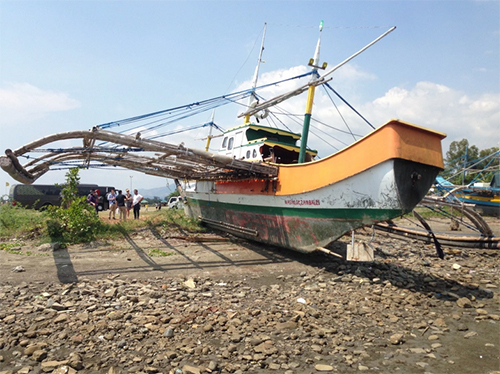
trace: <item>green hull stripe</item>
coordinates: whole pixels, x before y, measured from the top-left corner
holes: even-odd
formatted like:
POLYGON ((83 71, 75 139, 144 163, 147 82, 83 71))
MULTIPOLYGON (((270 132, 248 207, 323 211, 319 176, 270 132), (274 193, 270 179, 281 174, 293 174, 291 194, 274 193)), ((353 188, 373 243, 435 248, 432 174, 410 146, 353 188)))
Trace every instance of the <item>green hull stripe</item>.
POLYGON ((306 208, 259 206, 224 203, 188 198, 188 203, 198 205, 201 210, 208 208, 219 210, 224 209, 224 210, 237 211, 248 213, 308 218, 321 219, 363 220, 368 217, 377 220, 384 220, 396 217, 406 213, 401 209, 354 208, 334 208, 336 209, 306 208))

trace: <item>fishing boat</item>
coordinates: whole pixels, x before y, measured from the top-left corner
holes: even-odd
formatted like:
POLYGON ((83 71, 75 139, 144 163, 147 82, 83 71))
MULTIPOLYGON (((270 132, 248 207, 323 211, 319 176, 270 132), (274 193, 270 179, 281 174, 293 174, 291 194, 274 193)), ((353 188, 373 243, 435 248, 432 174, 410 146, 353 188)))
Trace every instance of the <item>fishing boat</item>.
MULTIPOLYGON (((308 253, 320 250, 343 235, 357 228, 393 218, 409 212, 420 202, 431 186, 443 165, 441 142, 445 134, 418 126, 398 119, 392 119, 343 149, 327 157, 317 159, 318 152, 307 147, 315 92, 317 86, 328 85, 332 73, 387 35, 393 28, 321 76, 318 71, 326 69, 326 65, 319 62, 322 23, 314 57, 309 61, 310 71, 307 83, 292 91, 264 101, 259 100, 255 93, 257 89, 258 63, 251 89, 219 97, 224 103, 248 99, 244 112, 240 114, 242 124, 223 132, 218 150, 214 152, 187 147, 183 144, 175 145, 155 140, 159 135, 145 137, 144 126, 139 125, 125 133, 118 133, 106 130, 112 127, 124 125, 147 118, 151 129, 156 129, 159 115, 172 115, 179 107, 96 126, 90 131, 73 131, 55 134, 35 141, 13 151, 8 149, 5 156, 0 157, 0 166, 18 181, 30 184, 54 166, 79 160, 85 168, 96 164, 118 166, 154 175, 175 179, 185 201, 185 213, 209 225, 245 238, 297 251, 308 253), (277 105, 307 91, 302 134, 261 124, 277 105), (69 139, 83 139, 83 147, 59 148, 39 148, 49 143, 69 139), (31 159, 22 166, 19 157, 37 150, 46 154, 31 159)), ((211 99, 180 108, 215 108, 211 99)))
MULTIPOLYGON (((425 195, 442 167, 441 144, 442 134, 398 120, 392 120, 350 146, 326 158, 303 163, 276 164, 279 173, 273 178, 259 178, 236 181, 197 181, 188 185, 185 192, 188 203, 185 207, 190 216, 200 218, 208 224, 247 238, 303 252, 311 252, 330 243, 351 230, 402 215, 411 211, 425 195)), ((251 124, 247 131, 251 134, 251 124)), ((263 153, 267 148, 262 145, 263 153)))
POLYGON ((436 177, 435 187, 435 191, 447 201, 454 202, 460 202, 471 206, 475 210, 485 215, 500 216, 500 172, 496 172, 493 177, 490 183, 475 183, 468 185, 455 185, 440 177, 436 177))

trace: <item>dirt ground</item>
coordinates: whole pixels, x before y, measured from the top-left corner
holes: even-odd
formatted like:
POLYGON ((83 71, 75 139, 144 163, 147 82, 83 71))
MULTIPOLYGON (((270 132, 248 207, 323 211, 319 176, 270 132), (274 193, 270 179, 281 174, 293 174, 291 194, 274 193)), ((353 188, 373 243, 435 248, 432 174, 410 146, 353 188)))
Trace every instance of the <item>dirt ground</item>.
MULTIPOLYGON (((279 276, 299 277, 305 273, 313 273, 329 268, 340 269, 344 260, 320 253, 307 255, 242 240, 220 233, 202 235, 200 241, 187 240, 178 236, 172 237, 161 235, 153 229, 144 229, 120 240, 79 245, 57 250, 42 250, 30 243, 20 247, 21 255, 0 250, 0 285, 17 285, 23 283, 73 283, 118 277, 122 280, 143 279, 209 277, 213 279, 244 280, 250 286, 272 285, 279 276), (18 272, 12 270, 21 266, 23 271, 18 272)), ((476 340, 457 338, 454 333, 445 334, 440 342, 456 355, 455 364, 446 369, 428 367, 426 373, 500 373, 500 321, 478 323, 474 330, 479 334, 476 340), (488 355, 482 352, 491 348, 493 353, 488 355)), ((445 265, 441 265, 431 245, 427 245, 425 258, 418 257, 418 251, 404 253, 407 246, 416 247, 415 241, 400 240, 383 233, 376 233, 374 241, 379 243, 383 256, 376 258, 376 262, 386 265, 404 258, 410 263, 430 262, 430 266, 451 268, 455 261, 467 262, 468 257, 480 267, 482 262, 488 262, 488 267, 498 272, 500 260, 496 250, 454 250, 448 247, 445 265)), ((500 235, 500 220, 490 218, 489 223, 496 235, 500 235)), ((500 304, 491 305, 489 313, 496 315, 500 314, 500 304)), ((488 292, 499 294, 499 284, 494 280, 488 292)), ((369 239, 371 232, 365 230, 358 237, 369 239)), ((404 363, 399 362, 398 372, 414 372, 404 369, 404 363)), ((356 266, 348 265, 346 270, 354 272, 356 266)), ((436 222, 446 229, 447 222, 436 222)), ((449 277, 447 271, 443 270, 443 277, 449 277)), ((422 336, 422 345, 429 343, 422 336)), ((415 343, 418 348, 419 340, 415 337, 415 343)), ((411 271, 420 276, 417 271, 411 271)))
MULTIPOLYGON (((77 245, 55 251, 41 251, 36 248, 34 243, 26 243, 21 252, 30 255, 18 255, 0 251, 0 283, 7 282, 14 284, 21 282, 47 282, 58 281, 62 283, 74 283, 83 278, 96 279, 106 276, 120 274, 121 278, 139 278, 208 275, 215 277, 244 276, 250 274, 296 274, 313 267, 325 265, 325 261, 330 262, 337 262, 342 260, 320 254, 303 254, 236 238, 223 233, 209 234, 202 236, 199 241, 186 240, 177 235, 173 237, 163 236, 148 228, 120 240, 77 245), (17 266, 22 266, 25 272, 11 272, 17 266)), ((500 220, 496 218, 486 218, 495 235, 500 236, 500 220)), ((446 231, 450 223, 443 219, 428 221, 440 230, 446 231)), ((108 221, 107 212, 101 212, 101 218, 108 223, 119 223, 119 219, 108 221)), ((148 212, 142 212, 141 220, 147 218, 148 212)), ((384 238, 387 234, 376 232, 384 238)), ((349 242, 350 238, 344 238, 343 242, 349 242)), ((463 233, 470 232, 464 227, 463 233)))

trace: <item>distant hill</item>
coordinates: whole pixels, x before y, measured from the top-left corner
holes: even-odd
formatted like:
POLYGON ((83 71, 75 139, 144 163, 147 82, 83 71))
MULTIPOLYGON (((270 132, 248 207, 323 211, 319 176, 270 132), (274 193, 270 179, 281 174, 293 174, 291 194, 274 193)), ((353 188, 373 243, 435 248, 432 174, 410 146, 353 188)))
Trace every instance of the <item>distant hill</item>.
POLYGON ((139 193, 146 198, 150 198, 151 199, 155 197, 159 197, 159 198, 163 199, 171 193, 172 193, 174 189, 172 186, 171 188, 165 187, 160 187, 158 188, 144 189, 138 188, 139 193))

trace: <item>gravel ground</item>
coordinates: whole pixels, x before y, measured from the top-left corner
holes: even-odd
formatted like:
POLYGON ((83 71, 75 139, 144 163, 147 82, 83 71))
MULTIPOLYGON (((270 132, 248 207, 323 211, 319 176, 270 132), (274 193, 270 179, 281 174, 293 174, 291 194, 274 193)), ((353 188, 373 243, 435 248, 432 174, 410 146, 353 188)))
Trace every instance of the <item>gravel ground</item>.
MULTIPOLYGON (((372 263, 350 263, 322 254, 304 255, 209 234, 198 241, 188 241, 145 230, 121 241, 60 249, 23 242, 11 253, 0 251, 0 374, 25 373, 279 373, 296 374, 325 372, 340 373, 374 372, 383 373, 500 373, 500 259, 498 250, 469 250, 447 249, 444 261, 438 258, 433 247, 416 241, 395 239, 384 234, 377 234, 372 243, 376 249, 376 261, 372 263)), ((357 239, 369 240, 369 232, 359 231, 357 239)))

